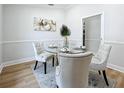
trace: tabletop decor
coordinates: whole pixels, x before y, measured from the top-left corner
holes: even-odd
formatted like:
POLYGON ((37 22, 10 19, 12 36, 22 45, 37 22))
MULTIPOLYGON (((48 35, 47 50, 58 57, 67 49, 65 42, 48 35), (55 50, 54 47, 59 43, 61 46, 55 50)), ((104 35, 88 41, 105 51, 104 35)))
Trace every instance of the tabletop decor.
POLYGON ((69 47, 68 44, 69 46, 68 36, 72 35, 71 34, 71 31, 70 30, 66 25, 62 25, 61 30, 60 28, 60 33, 63 38, 64 36, 64 46, 62 46, 68 48, 69 47))
POLYGON ((37 31, 56 31, 56 22, 55 21, 46 19, 34 17, 34 30, 37 31))

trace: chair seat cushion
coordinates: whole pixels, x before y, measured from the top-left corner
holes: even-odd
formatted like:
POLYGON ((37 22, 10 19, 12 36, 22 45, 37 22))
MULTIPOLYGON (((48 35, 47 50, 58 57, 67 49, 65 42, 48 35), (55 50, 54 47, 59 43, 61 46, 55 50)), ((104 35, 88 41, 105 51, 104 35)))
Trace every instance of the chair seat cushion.
POLYGON ((50 58, 54 56, 54 55, 55 54, 51 53, 45 51, 43 52, 37 56, 36 55, 36 60, 40 61, 41 62, 45 62, 50 58))
POLYGON ((104 63, 101 62, 103 61, 99 61, 101 60, 96 58, 97 57, 93 57, 90 64, 90 68, 96 70, 104 70, 105 68, 106 67, 104 63))

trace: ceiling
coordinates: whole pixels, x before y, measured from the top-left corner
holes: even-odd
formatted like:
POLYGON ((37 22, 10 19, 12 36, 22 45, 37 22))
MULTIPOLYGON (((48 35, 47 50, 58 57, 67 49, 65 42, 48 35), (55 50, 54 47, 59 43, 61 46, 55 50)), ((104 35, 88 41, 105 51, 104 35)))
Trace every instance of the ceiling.
POLYGON ((25 6, 36 7, 42 7, 55 8, 64 8, 62 9, 68 8, 74 6, 74 4, 54 4, 54 6, 50 6, 47 4, 28 4, 25 6))

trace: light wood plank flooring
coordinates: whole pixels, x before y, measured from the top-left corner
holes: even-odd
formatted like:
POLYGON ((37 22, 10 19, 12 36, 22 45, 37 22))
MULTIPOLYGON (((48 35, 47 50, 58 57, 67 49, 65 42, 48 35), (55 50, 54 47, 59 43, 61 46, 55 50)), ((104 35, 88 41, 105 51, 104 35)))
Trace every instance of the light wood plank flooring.
MULTIPOLYGON (((12 66, 5 67, 0 75, 0 87, 3 88, 32 88, 30 87, 35 88, 39 88, 38 82, 37 81, 35 77, 32 72, 31 65, 35 64, 34 63, 34 61, 30 62, 21 64, 14 65, 12 66)), ((119 88, 124 88, 124 73, 119 72, 111 69, 107 69, 107 76, 117 80, 116 87, 119 88)))
POLYGON ((29 62, 27 63, 19 64, 11 66, 5 67, 2 72, 0 76, 0 87, 5 88, 10 88, 14 87, 19 88, 31 88, 31 87, 35 88, 39 88, 38 82, 36 81, 35 77, 32 72, 31 65, 35 64, 33 63, 35 62, 29 62))

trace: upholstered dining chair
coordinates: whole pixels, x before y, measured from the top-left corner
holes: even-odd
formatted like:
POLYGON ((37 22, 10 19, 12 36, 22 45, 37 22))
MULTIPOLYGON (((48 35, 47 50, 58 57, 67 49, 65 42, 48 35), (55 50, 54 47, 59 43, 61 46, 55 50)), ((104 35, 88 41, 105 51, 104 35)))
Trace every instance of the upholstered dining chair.
POLYGON ((44 46, 43 42, 33 42, 32 44, 34 49, 35 57, 36 61, 34 69, 35 70, 37 66, 38 62, 42 62, 44 65, 44 74, 46 74, 47 62, 49 59, 53 58, 53 63, 52 64, 54 67, 54 54, 47 52, 44 50, 44 46))
POLYGON ((89 67, 90 61, 91 63, 92 53, 90 52, 85 52, 87 53, 72 54, 62 53, 58 54, 59 56, 59 66, 56 67, 56 77, 57 87, 62 88, 78 88, 87 87, 88 85, 88 81, 89 67))
POLYGON ((98 51, 93 57, 91 61, 90 68, 94 70, 97 70, 101 76, 101 70, 103 74, 103 76, 107 86, 109 86, 109 84, 106 76, 106 72, 105 71, 109 56, 111 48, 113 47, 107 44, 101 44, 98 51))

